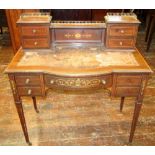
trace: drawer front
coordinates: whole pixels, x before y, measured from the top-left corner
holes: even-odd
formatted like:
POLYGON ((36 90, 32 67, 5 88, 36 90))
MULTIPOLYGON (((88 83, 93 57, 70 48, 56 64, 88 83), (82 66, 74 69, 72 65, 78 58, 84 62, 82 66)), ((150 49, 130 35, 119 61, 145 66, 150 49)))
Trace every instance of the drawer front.
POLYGON ((60 28, 55 30, 55 41, 58 42, 100 42, 102 41, 102 37, 103 29, 75 29, 77 28, 71 29, 66 29, 66 28, 64 29, 60 28))
POLYGON ((22 43, 24 48, 48 48, 49 46, 49 39, 47 38, 35 38, 31 39, 22 39, 22 43))
POLYGON ((135 26, 124 26, 118 25, 120 26, 114 25, 113 26, 109 26, 109 36, 135 36, 137 32, 137 27, 135 26))
POLYGON ((48 36, 49 34, 49 27, 43 26, 22 26, 21 29, 22 36, 48 36))
POLYGON ((42 95, 42 91, 41 87, 17 87, 18 94, 21 96, 37 96, 42 95))
POLYGON ((25 75, 21 76, 23 75, 16 75, 15 78, 17 87, 18 86, 32 86, 39 85, 40 87, 41 83, 40 76, 38 75, 29 75, 23 76, 25 75))
POLYGON ((95 88, 99 88, 110 87, 112 84, 112 76, 110 75, 99 77, 78 77, 74 78, 68 77, 58 77, 47 75, 45 77, 45 85, 47 85, 49 87, 57 87, 69 89, 84 89, 95 88))
POLYGON ((132 97, 133 96, 137 96, 139 93, 140 87, 116 87, 116 94, 115 92, 116 96, 128 96, 132 97))
POLYGON ((140 86, 141 85, 141 81, 142 77, 137 75, 136 77, 136 75, 130 76, 126 75, 128 76, 120 75, 122 76, 117 76, 117 86, 124 86, 122 85, 129 86, 140 86))
POLYGON ((111 48, 133 48, 135 44, 135 43, 134 39, 110 39, 109 37, 108 42, 108 47, 111 48))

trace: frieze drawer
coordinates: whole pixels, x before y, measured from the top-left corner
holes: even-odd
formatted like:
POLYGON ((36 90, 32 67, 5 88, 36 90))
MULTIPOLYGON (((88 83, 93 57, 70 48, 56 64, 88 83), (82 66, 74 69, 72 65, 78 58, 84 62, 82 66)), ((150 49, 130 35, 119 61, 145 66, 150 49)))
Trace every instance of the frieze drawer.
POLYGON ((116 96, 131 96, 129 97, 133 96, 133 97, 138 95, 139 93, 140 87, 116 87, 115 97, 116 96))
POLYGON ((23 75, 24 76, 20 75, 16 75, 15 78, 17 87, 18 86, 34 86, 39 85, 40 87, 41 83, 40 76, 38 75, 25 75, 27 76, 23 75))
POLYGON ((135 36, 137 32, 137 27, 135 26, 130 26, 126 25, 128 26, 123 25, 125 26, 117 25, 111 25, 113 26, 109 26, 109 36, 119 36, 117 37, 122 36, 135 36))
POLYGON ((18 94, 21 96, 37 96, 42 95, 42 91, 41 87, 17 87, 18 94))
POLYGON ((73 77, 75 78, 67 77, 58 77, 47 75, 45 77, 45 85, 53 87, 58 87, 70 89, 83 89, 88 88, 86 89, 91 88, 99 88, 110 87, 112 84, 112 77, 111 75, 99 77, 73 77))
POLYGON ((117 78, 117 83, 116 81, 117 85, 118 86, 140 86, 141 84, 142 77, 139 75, 127 76, 129 75, 118 75, 117 78))
POLYGON ((27 39, 23 39, 22 42, 24 48, 48 48, 49 46, 49 39, 47 38, 36 38, 30 39, 31 38, 27 39))
POLYGON ((135 43, 134 39, 110 39, 109 37, 108 42, 108 47, 111 48, 133 48, 135 44, 135 43))
POLYGON ((21 29, 22 36, 48 36, 49 34, 49 27, 43 26, 22 26, 21 29))
POLYGON ((74 29, 76 28, 72 29, 70 29, 64 28, 66 29, 58 28, 60 29, 55 29, 54 34, 55 32, 55 41, 58 42, 62 42, 60 41, 67 42, 79 42, 83 41, 88 42, 101 42, 102 38, 102 36, 103 30, 101 29, 74 29))

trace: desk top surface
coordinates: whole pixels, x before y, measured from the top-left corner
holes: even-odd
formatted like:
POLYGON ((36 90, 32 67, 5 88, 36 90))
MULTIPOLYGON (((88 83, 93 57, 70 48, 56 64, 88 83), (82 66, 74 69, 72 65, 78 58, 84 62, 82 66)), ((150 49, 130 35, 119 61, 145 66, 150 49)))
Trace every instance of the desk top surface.
POLYGON ((40 72, 53 74, 60 75, 92 75, 103 74, 113 72, 152 72, 151 70, 137 49, 133 50, 117 50, 103 49, 99 47, 79 47, 75 48, 71 47, 56 47, 55 49, 29 50, 24 50, 21 48, 14 57, 12 61, 6 70, 6 73, 15 72, 40 72))

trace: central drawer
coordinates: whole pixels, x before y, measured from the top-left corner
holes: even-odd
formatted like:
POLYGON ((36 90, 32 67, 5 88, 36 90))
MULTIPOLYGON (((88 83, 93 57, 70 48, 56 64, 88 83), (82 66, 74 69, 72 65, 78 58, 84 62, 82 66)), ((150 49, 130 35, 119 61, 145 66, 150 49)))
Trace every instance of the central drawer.
POLYGON ((56 43, 57 42, 63 42, 61 41, 66 42, 101 42, 102 38, 103 29, 96 29, 94 28, 95 29, 88 28, 90 29, 86 28, 84 29, 76 28, 70 29, 64 28, 66 29, 60 28, 59 29, 55 29, 54 34, 56 43))
POLYGON ((48 75, 45 75, 45 85, 49 87, 57 87, 69 89, 84 89, 95 88, 99 88, 110 87, 112 84, 112 76, 110 75, 91 77, 87 76, 89 77, 60 77, 48 75))

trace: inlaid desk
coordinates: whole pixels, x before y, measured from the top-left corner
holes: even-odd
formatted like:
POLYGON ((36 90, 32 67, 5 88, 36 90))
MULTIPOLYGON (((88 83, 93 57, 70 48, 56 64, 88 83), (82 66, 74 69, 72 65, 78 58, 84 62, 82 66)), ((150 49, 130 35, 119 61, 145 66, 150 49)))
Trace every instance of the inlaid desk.
MULTIPOLYGON (((105 19, 106 22, 98 22, 94 23, 86 22, 54 22, 46 21, 42 22, 42 18, 38 22, 36 17, 35 22, 30 20, 32 18, 19 19, 18 23, 20 27, 21 31, 22 46, 18 51, 5 71, 8 74, 14 98, 15 103, 21 123, 26 141, 29 145, 31 144, 29 138, 22 105, 22 96, 28 96, 32 97, 35 110, 38 112, 36 101, 36 96, 45 96, 48 88, 75 91, 79 91, 88 90, 95 91, 98 89, 108 89, 110 93, 108 94, 113 97, 121 97, 120 111, 122 111, 125 97, 136 97, 135 106, 129 139, 129 142, 132 142, 135 130, 142 104, 145 89, 149 77, 152 71, 140 53, 135 46, 136 36, 138 28, 137 27, 138 21, 135 15, 131 14, 123 15, 117 14, 115 15, 107 15, 105 19), (112 24, 110 21, 112 18, 112 24)), ((44 18, 44 14, 39 16, 44 18)))

